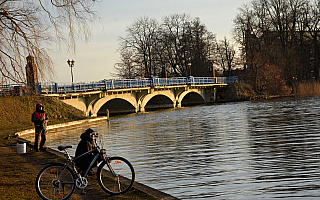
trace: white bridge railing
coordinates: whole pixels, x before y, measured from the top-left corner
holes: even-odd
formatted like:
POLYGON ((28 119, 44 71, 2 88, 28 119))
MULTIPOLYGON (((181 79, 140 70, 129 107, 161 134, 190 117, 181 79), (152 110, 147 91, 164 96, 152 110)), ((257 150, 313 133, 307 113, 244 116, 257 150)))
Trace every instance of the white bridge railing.
POLYGON ((134 88, 141 87, 171 86, 178 85, 192 85, 215 84, 226 84, 238 82, 238 77, 235 76, 231 77, 196 77, 190 76, 188 77, 165 78, 131 79, 126 79, 120 80, 114 79, 97 81, 95 82, 83 82, 71 84, 72 83, 49 83, 27 84, 29 85, 20 84, 0 85, 0 94, 18 95, 25 94, 53 94, 74 93, 78 93, 92 91, 104 91, 112 89, 134 88))

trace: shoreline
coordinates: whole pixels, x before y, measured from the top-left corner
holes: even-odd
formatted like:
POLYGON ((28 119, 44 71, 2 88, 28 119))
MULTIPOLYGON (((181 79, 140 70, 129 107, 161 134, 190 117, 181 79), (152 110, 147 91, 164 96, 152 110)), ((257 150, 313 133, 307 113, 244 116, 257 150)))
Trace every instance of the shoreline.
MULTIPOLYGON (((87 119, 74 121, 72 122, 62 123, 48 126, 46 130, 59 130, 69 128, 74 126, 78 126, 85 127, 82 125, 88 126, 102 122, 107 123, 108 117, 99 117, 97 118, 87 119)), ((164 200, 178 200, 178 198, 172 196, 166 193, 150 187, 141 183, 135 181, 133 185, 133 188, 147 194, 159 199, 164 200)), ((19 136, 18 142, 22 143, 26 143, 30 148, 33 148, 32 142, 23 138, 24 134, 25 135, 34 133, 34 129, 27 129, 27 130, 16 132, 15 135, 19 136)), ((64 158, 66 156, 61 152, 52 148, 48 148, 47 151, 48 152, 57 156, 60 157, 64 158)))
MULTIPOLYGON (((98 123, 105 119, 105 121, 109 118, 107 117, 96 117, 98 118, 87 119, 79 120, 63 123, 56 124, 50 125, 47 126, 47 130, 53 130, 57 129, 70 128, 72 126, 80 126, 86 123, 98 123)), ((34 129, 26 129, 28 130, 20 131, 16 132, 14 135, 16 135, 20 137, 24 135, 30 134, 34 133, 34 129)))

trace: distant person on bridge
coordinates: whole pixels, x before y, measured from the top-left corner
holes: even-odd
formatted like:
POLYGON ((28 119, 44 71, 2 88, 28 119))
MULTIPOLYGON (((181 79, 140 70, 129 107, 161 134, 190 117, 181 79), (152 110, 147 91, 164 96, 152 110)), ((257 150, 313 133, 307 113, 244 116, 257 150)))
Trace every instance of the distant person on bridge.
POLYGON ((45 148, 44 145, 46 141, 46 131, 48 119, 48 117, 43 108, 43 105, 41 104, 37 104, 36 106, 36 110, 32 115, 31 121, 34 123, 35 127, 35 140, 34 147, 35 151, 39 152, 39 137, 41 137, 40 146, 40 151, 44 151, 46 150, 46 146, 45 148))

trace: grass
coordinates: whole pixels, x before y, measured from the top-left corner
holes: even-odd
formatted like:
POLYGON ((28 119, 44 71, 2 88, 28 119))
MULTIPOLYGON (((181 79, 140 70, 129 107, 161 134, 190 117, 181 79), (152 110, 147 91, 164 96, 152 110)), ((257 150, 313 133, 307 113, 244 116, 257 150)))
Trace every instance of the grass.
POLYGON ((320 83, 315 81, 313 82, 304 82, 298 83, 294 86, 294 90, 297 95, 302 96, 313 96, 320 95, 320 83))
MULTIPOLYGON (((35 189, 35 180, 38 173, 45 165, 44 164, 51 162, 57 162, 64 163, 65 161, 64 159, 48 152, 34 152, 29 146, 27 149, 27 154, 22 154, 20 155, 16 153, 15 148, 11 147, 0 147, 1 161, 1 169, 5 169, 0 172, 1 176, 0 183, 0 192, 2 195, 1 199, 15 200, 18 199, 39 199, 35 189)), ((138 200, 142 199, 147 200, 154 200, 157 199, 147 194, 141 192, 135 189, 130 190, 130 191, 123 195, 115 196, 111 196, 106 193, 101 189, 95 176, 88 178, 88 185, 85 190, 85 194, 81 195, 82 190, 77 188, 73 194, 70 199, 88 199, 92 200, 105 199, 112 199, 116 200, 125 199, 134 199, 138 200)))
MULTIPOLYGON (((19 155, 16 151, 15 145, 19 142, 19 138, 14 138, 6 139, 10 136, 13 136, 16 132, 32 128, 31 115, 34 112, 36 103, 42 103, 46 111, 49 115, 50 124, 54 124, 67 122, 85 118, 82 112, 62 102, 55 98, 40 97, 34 96, 25 96, 17 97, 0 97, 0 170, 0 189, 1 199, 15 200, 18 199, 40 199, 35 190, 35 180, 38 173, 44 166, 43 163, 52 162, 56 162, 65 163, 64 159, 48 152, 34 152, 30 146, 27 149, 27 153, 19 155)), ((70 199, 89 199, 93 200, 98 199, 120 199, 153 200, 157 198, 134 189, 123 195, 112 197, 105 193, 100 187, 95 177, 89 178, 89 184, 84 195, 80 195, 81 191, 77 189, 70 199)))

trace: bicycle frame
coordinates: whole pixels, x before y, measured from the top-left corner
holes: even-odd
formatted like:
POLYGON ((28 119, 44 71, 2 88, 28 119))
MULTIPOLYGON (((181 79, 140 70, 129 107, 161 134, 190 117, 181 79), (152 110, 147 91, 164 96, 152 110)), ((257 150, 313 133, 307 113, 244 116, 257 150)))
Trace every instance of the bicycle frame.
POLYGON ((95 149, 91 150, 81 155, 80 155, 72 160, 73 165, 72 165, 76 173, 78 174, 77 170, 76 170, 74 161, 75 161, 80 158, 88 154, 90 154, 94 153, 95 155, 90 164, 86 170, 85 175, 84 173, 84 177, 86 177, 89 171, 100 155, 100 153, 98 149, 95 149))
MULTIPOLYGON (((104 149, 100 149, 98 145, 97 144, 96 140, 94 140, 96 147, 96 148, 78 156, 74 158, 72 158, 67 150, 65 148, 64 150, 67 156, 67 158, 69 161, 67 164, 66 162, 62 171, 63 172, 67 167, 71 165, 73 169, 76 173, 77 177, 80 178, 81 182, 82 182, 81 176, 79 172, 77 170, 75 166, 75 161, 81 157, 85 156, 85 155, 94 153, 95 155, 87 169, 83 177, 86 177, 89 171, 98 158, 101 154, 101 150, 105 150, 104 149)), ((109 162, 108 157, 103 156, 103 158, 107 165, 111 173, 115 178, 117 175, 112 168, 111 164, 110 166, 110 160, 109 162)), ((60 177, 61 176, 57 177, 60 178, 60 177)))

